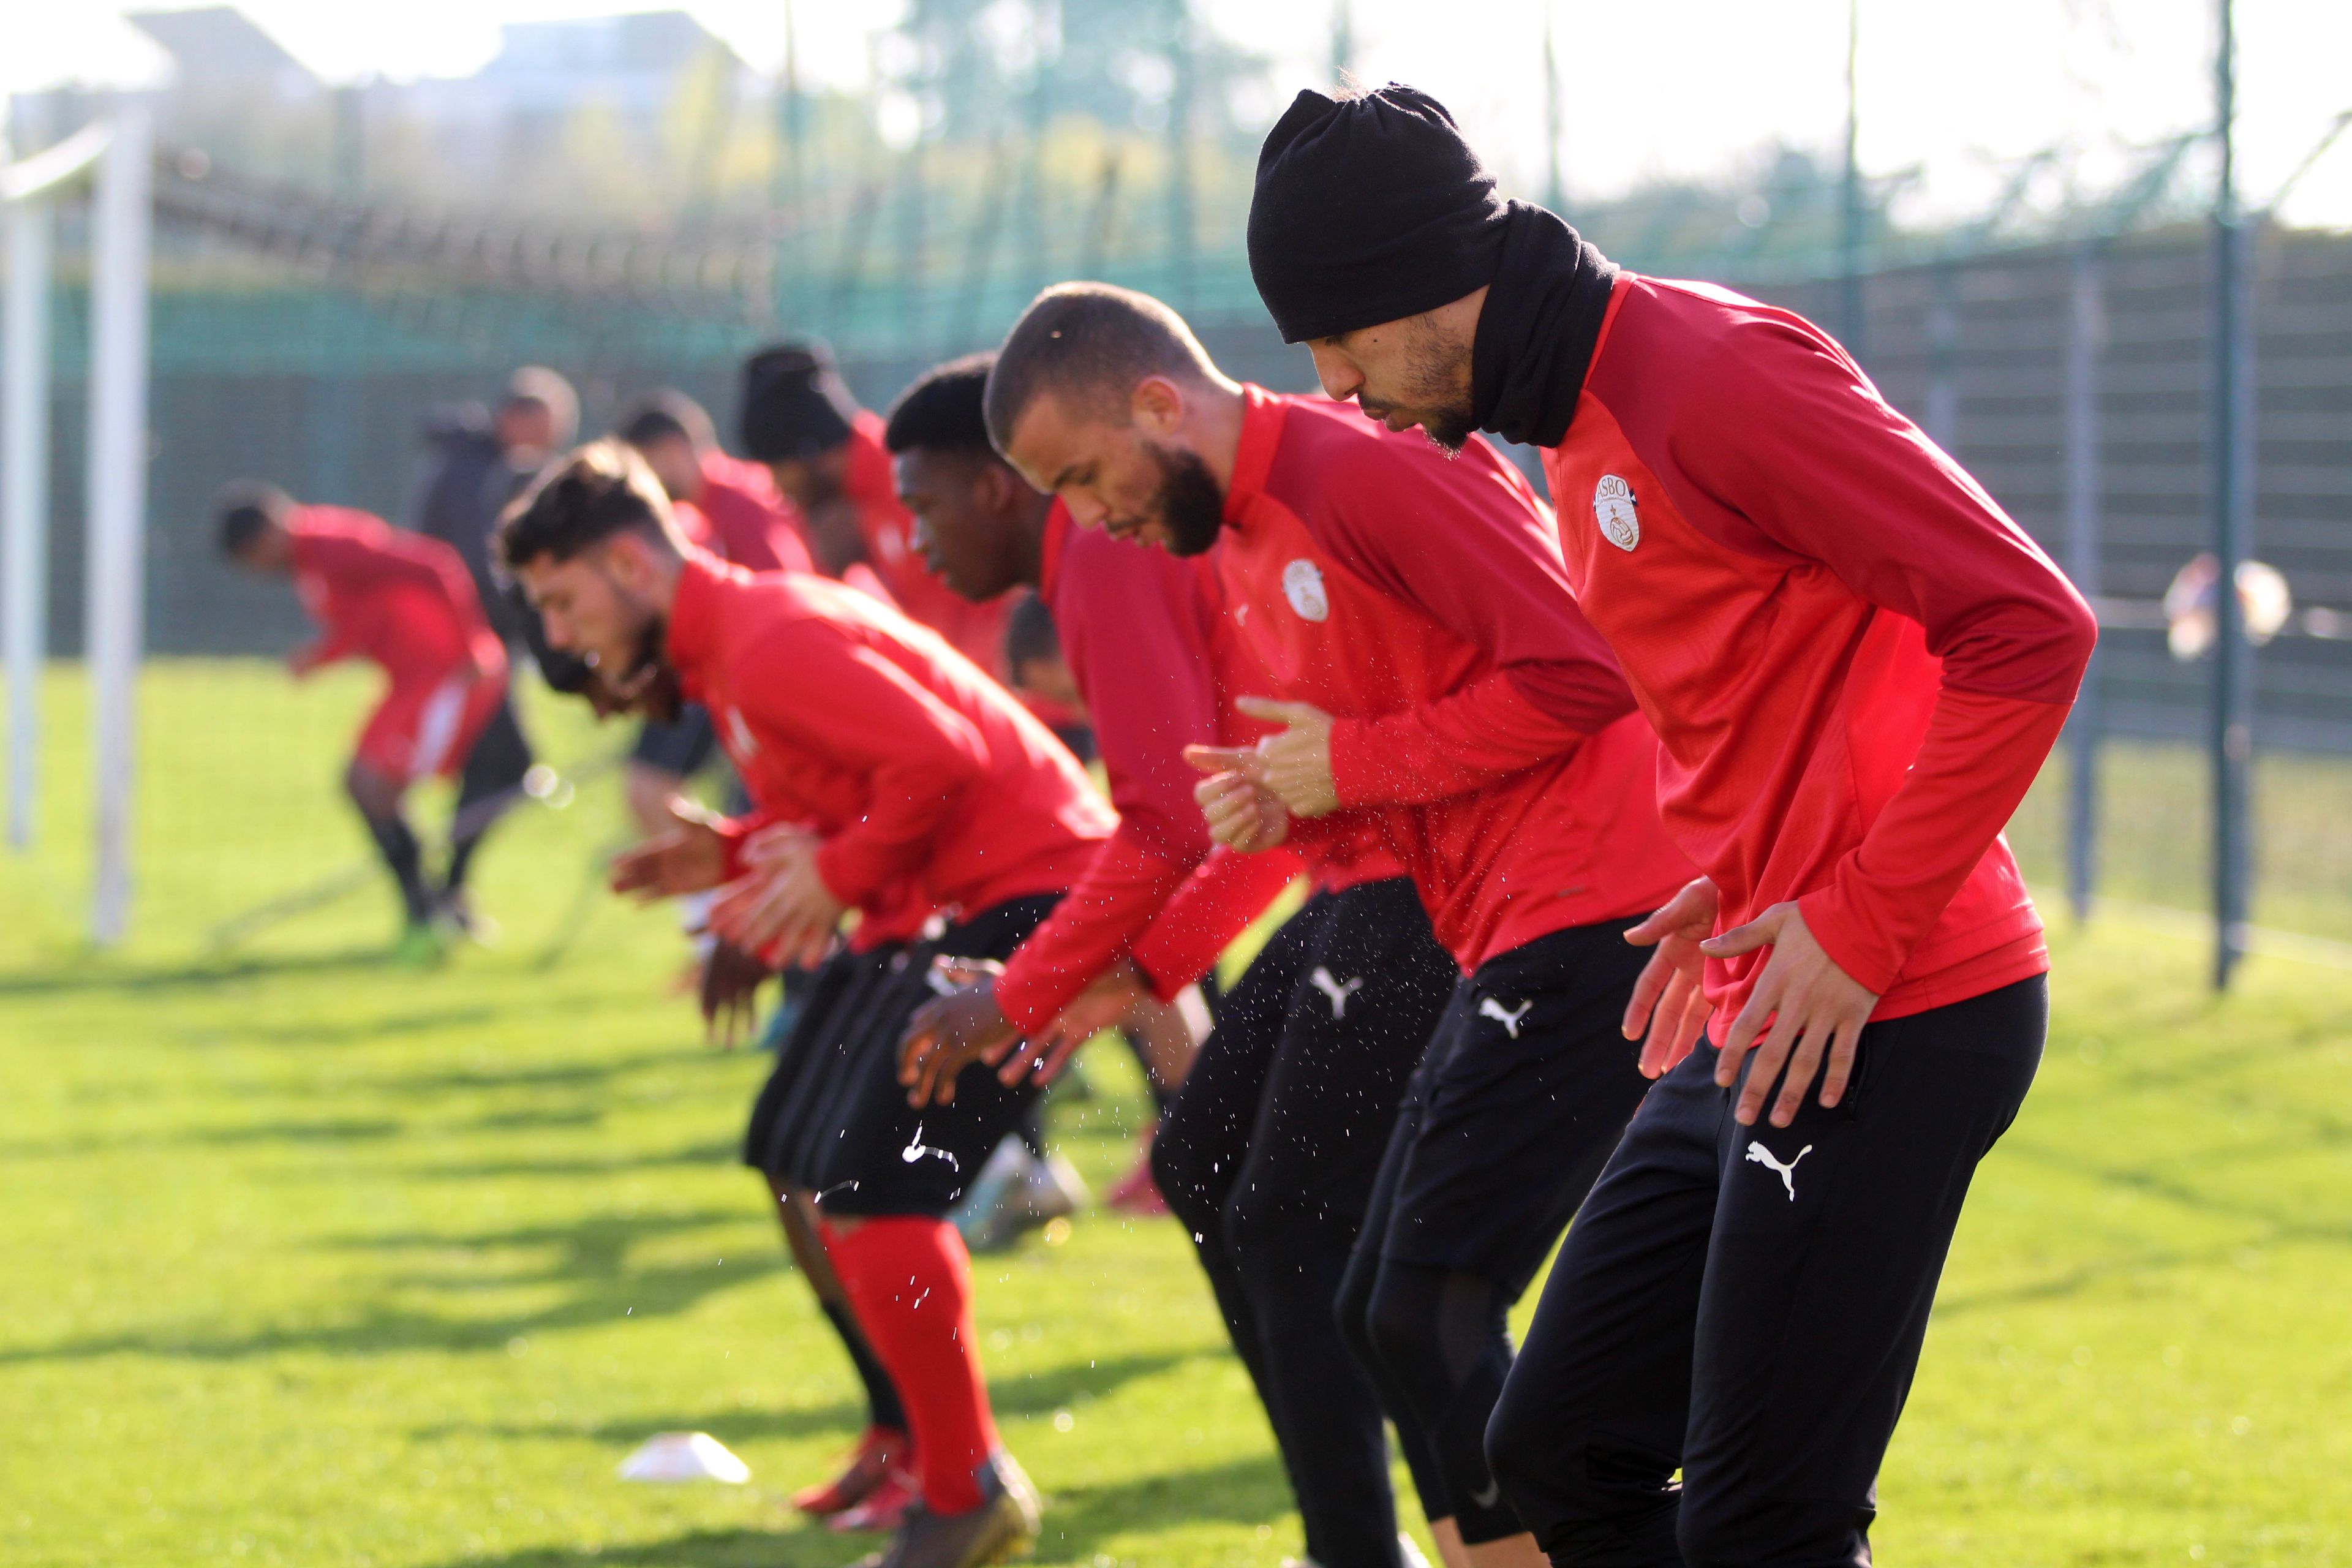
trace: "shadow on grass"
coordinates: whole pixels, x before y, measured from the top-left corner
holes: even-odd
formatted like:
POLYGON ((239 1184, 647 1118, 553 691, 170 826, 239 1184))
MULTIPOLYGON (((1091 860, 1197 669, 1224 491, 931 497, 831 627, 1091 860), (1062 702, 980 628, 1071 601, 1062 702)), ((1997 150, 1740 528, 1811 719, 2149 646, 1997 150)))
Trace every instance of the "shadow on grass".
POLYGON ((461 1316, 380 1305, 345 1321, 225 1333, 198 1325, 170 1325, 137 1331, 68 1339, 47 1345, 0 1347, 0 1365, 71 1362, 128 1353, 209 1362, 306 1352, 355 1357, 421 1351, 503 1352, 517 1337, 681 1315, 722 1289, 743 1285, 782 1268, 779 1251, 763 1248, 733 1263, 704 1262, 643 1268, 626 1267, 630 1248, 645 1240, 698 1229, 742 1224, 743 1211, 730 1209, 605 1217, 569 1226, 549 1226, 481 1234, 409 1233, 354 1237, 326 1245, 359 1249, 427 1249, 438 1254, 480 1249, 554 1249, 544 1263, 519 1271, 485 1268, 458 1274, 428 1261, 387 1279, 388 1290, 432 1290, 456 1302, 487 1289, 548 1283, 573 1287, 567 1299, 539 1310, 492 1317, 461 1316))
MULTIPOLYGON (((1270 1523, 1290 1512, 1291 1500, 1277 1461, 1269 1456, 1197 1468, 1144 1476, 1100 1486, 1061 1489, 1050 1495, 1034 1560, 1041 1563, 1090 1563, 1098 1545, 1114 1536, 1198 1522, 1270 1523)), ((857 1558, 861 1542, 807 1525, 773 1531, 741 1529, 698 1530, 658 1542, 584 1548, 531 1548, 502 1555, 470 1554, 449 1562, 478 1568, 836 1568, 857 1558)))
MULTIPOLYGON (((2105 1164, 2051 1147, 2023 1142, 2005 1145, 2007 1154, 2074 1178, 2184 1210, 2206 1218, 2242 1225, 2244 1231, 2200 1246, 2160 1245, 2082 1263, 2044 1278, 1938 1300, 1934 1310, 1937 1317, 1952 1317, 1986 1309, 2068 1300, 2103 1283, 2187 1268, 2223 1268, 2246 1247, 2294 1244, 2352 1247, 2352 1221, 2315 1221, 2305 1209, 2284 1211, 2205 1190, 2160 1167, 2105 1164)), ((2271 1139, 2203 1154, 2200 1168, 2208 1169, 2296 1152, 2297 1141, 2271 1139)), ((2336 1140, 2324 1133, 2308 1141, 2311 1148, 2331 1147, 2336 1140)))
MULTIPOLYGON (((619 1447, 633 1447, 659 1432, 705 1431, 731 1445, 837 1435, 845 1440, 855 1436, 867 1417, 865 1405, 845 1402, 751 1411, 739 1406, 703 1412, 674 1412, 584 1426, 557 1423, 455 1423, 417 1428, 413 1435, 422 1442, 461 1436, 534 1440, 587 1440, 619 1447)), ((1000 1416, 1043 1415, 1080 1402, 1082 1396, 1104 1399, 1129 1382, 1156 1375, 1192 1361, 1224 1354, 1223 1350, 1206 1348, 1131 1355, 1090 1364, 1072 1364, 1017 1377, 990 1376, 990 1401, 1000 1416)))
POLYGON ((204 989, 256 979, 323 975, 358 972, 381 973, 393 968, 388 952, 381 944, 319 952, 225 960, 202 960, 180 965, 132 967, 101 960, 71 961, 38 970, 0 973, 0 998, 78 994, 86 993, 140 994, 204 989))

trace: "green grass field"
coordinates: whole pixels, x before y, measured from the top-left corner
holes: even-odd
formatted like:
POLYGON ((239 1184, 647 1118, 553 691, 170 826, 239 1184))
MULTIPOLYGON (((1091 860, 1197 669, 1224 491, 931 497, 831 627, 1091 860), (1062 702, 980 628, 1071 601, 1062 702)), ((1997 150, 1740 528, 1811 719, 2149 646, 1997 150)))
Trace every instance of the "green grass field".
MULTIPOLYGON (((328 794, 361 682, 293 691, 253 667, 163 668, 150 681, 142 927, 124 952, 93 956, 78 944, 77 755, 54 749, 43 847, 0 870, 0 1563, 833 1565, 868 1546, 797 1523, 782 1500, 826 1467, 857 1425, 852 1384, 730 1147, 764 1058, 708 1052, 667 984, 681 955, 667 918, 581 897, 619 818, 609 780, 517 818, 484 858, 483 901, 508 924, 506 942, 425 974, 384 964, 390 900, 369 886, 222 952, 203 940, 228 915, 357 865, 362 846, 328 794), (660 1488, 618 1482, 614 1467, 645 1435, 708 1429, 749 1460, 750 1487, 660 1488)), ((1984 1170, 1944 1287, 1922 1375, 1882 1483, 1882 1561, 1935 1564, 2352 1563, 2352 989, 2338 971, 2257 958, 2226 1002, 2202 993, 2203 951, 2186 939, 2105 924, 2059 935, 2054 1037, 2026 1113, 1984 1170)), ((980 1268, 987 1363, 1007 1436, 1052 1499, 1043 1563, 1180 1568, 1274 1563, 1299 1544, 1268 1438, 1176 1228, 1099 1214, 980 1268)), ((1056 1097, 1055 1135, 1097 1184, 1124 1168, 1142 1104, 1132 1066, 1098 1049, 1088 1098, 1056 1097)), ((545 709, 534 724, 552 755, 578 762, 613 741, 545 709)))

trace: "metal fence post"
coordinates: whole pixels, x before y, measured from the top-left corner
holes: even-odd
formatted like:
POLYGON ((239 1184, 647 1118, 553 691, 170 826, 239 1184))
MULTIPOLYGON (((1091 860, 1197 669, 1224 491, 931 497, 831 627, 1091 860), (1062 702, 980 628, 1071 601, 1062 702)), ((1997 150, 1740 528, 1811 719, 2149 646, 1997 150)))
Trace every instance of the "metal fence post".
POLYGON ((2216 105, 2220 165, 2215 201, 2212 289, 2213 368, 2210 463, 2214 554, 2218 569, 2215 599, 2216 655, 2210 731, 2213 787, 2214 985, 2225 989, 2243 952, 2248 909, 2249 845, 2247 824, 2251 753, 2249 655, 2235 578, 2245 553, 2248 492, 2244 393, 2250 350, 2244 280, 2246 257, 2233 180, 2234 48, 2231 0, 2219 0, 2219 42, 2216 56, 2216 105))
MULTIPOLYGON (((2097 382, 2103 321, 2099 254, 2095 242, 2086 242, 2076 250, 2072 262, 2064 393, 2066 567, 2079 592, 2095 600, 2101 592, 2099 546, 2102 474, 2097 382)), ((2103 712, 2095 652, 2070 720, 2066 893, 2076 921, 2088 920, 2096 883, 2098 773, 2103 712)))

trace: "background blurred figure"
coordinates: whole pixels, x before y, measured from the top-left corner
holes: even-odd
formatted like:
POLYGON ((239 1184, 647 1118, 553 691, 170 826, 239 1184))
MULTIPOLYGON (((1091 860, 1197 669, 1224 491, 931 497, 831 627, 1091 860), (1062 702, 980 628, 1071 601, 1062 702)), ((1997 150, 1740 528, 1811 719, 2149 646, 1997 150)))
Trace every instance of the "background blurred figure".
POLYGON ((231 488, 217 502, 218 541, 224 555, 250 571, 290 575, 321 636, 289 661, 298 678, 344 658, 364 658, 383 669, 390 683, 358 739, 345 785, 401 891, 405 924, 399 950, 404 957, 426 960, 439 952, 437 924, 472 934, 480 929, 464 891, 472 857, 486 831, 519 794, 530 756, 488 728, 492 716, 505 710, 508 669, 504 646, 490 628, 457 552, 442 542, 394 530, 368 514, 338 507, 300 506, 275 487, 247 483, 231 488), (428 882, 419 842, 402 809, 410 784, 436 774, 460 780, 446 869, 437 887, 428 882))
POLYGON ((1012 605, 1003 595, 976 605, 956 595, 924 563, 915 542, 913 519, 898 499, 880 416, 858 406, 823 343, 785 343, 753 355, 744 365, 740 428, 743 448, 769 469, 777 487, 803 514, 819 566, 826 574, 879 592, 908 616, 937 631, 974 663, 1002 679, 1005 676, 1003 634, 1012 605))

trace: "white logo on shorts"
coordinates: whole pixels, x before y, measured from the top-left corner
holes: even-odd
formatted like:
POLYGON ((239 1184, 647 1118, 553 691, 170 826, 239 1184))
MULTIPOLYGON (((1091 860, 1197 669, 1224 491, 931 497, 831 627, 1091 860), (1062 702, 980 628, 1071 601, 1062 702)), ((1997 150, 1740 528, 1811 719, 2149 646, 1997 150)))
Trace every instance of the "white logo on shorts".
POLYGON ((1813 1145, 1805 1145, 1784 1165, 1759 1142, 1751 1140, 1745 1153, 1746 1161, 1765 1165, 1779 1174, 1787 1191, 1790 1201, 1793 1202, 1793 1173, 1796 1166, 1807 1153, 1812 1152, 1813 1145))
POLYGON ((1633 493, 1627 481, 1616 475, 1604 475, 1597 484, 1592 504, 1596 521, 1604 537, 1620 549, 1630 552, 1635 549, 1640 538, 1640 529, 1633 493))
POLYGON ((1329 998, 1334 1020, 1343 1020, 1347 1003, 1349 997, 1365 984, 1363 977, 1351 977, 1343 984, 1336 979, 1326 966, 1318 966, 1309 976, 1309 981, 1329 998))
POLYGON ((1502 1023, 1511 1039, 1518 1039, 1521 1022, 1532 1007, 1532 1000, 1521 1002, 1516 1010, 1507 1010, 1494 997, 1482 998, 1479 1012, 1479 1016, 1492 1018, 1502 1023))
POLYGON ((1289 562, 1283 570, 1282 585, 1286 598, 1296 613, 1307 621, 1318 623, 1325 621, 1329 614, 1329 605, 1322 574, 1318 566, 1311 560, 1300 558, 1289 562))

